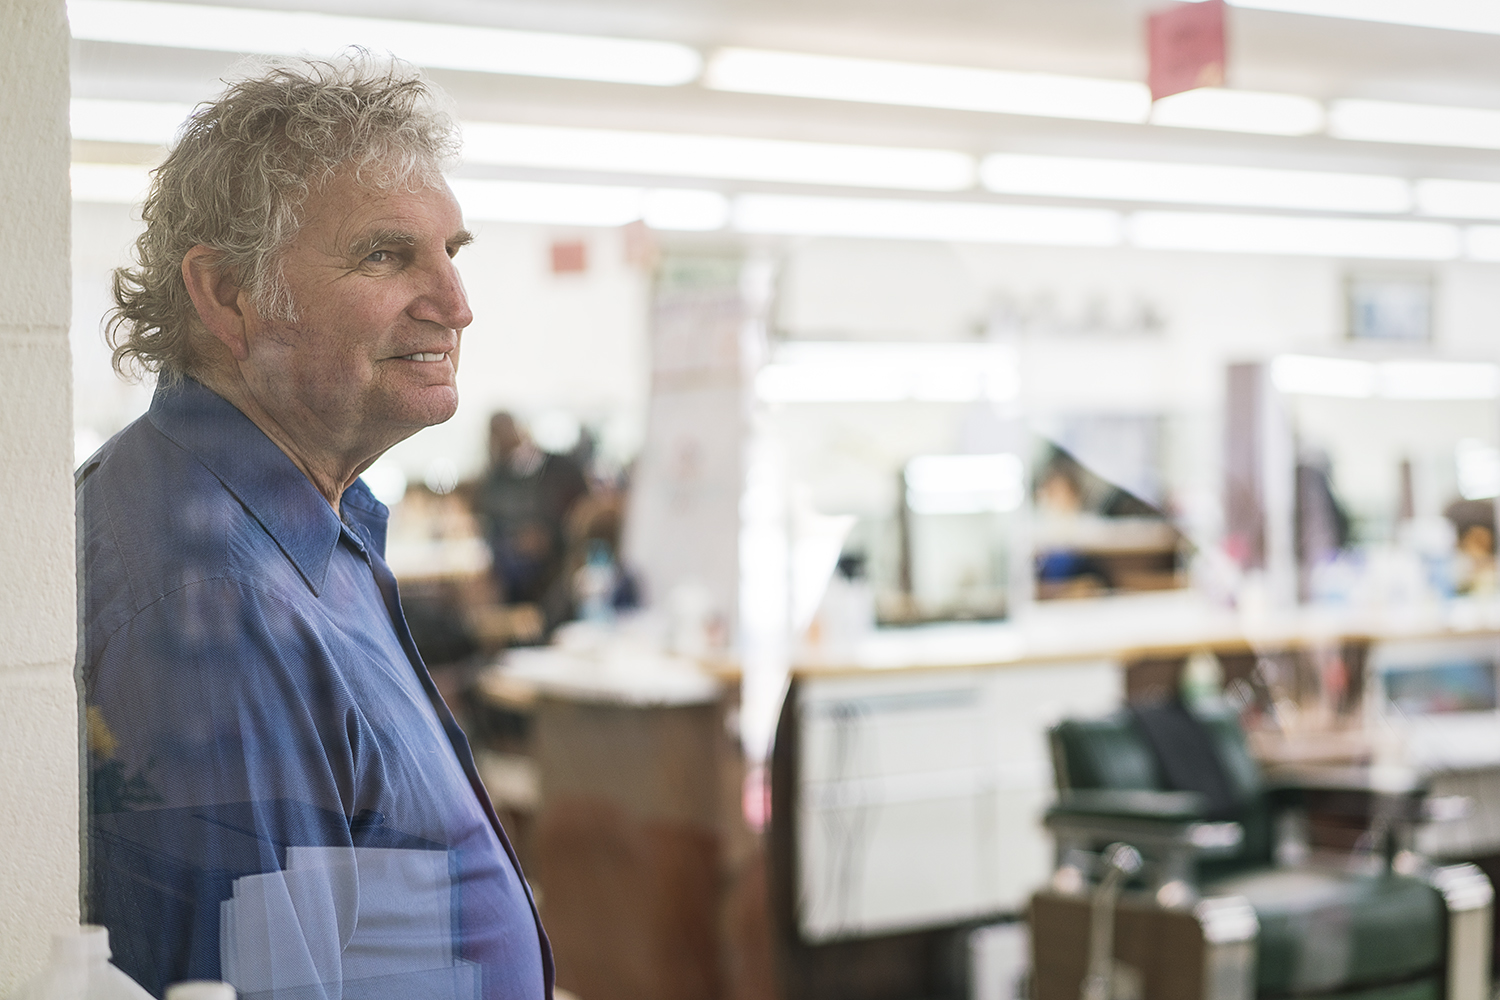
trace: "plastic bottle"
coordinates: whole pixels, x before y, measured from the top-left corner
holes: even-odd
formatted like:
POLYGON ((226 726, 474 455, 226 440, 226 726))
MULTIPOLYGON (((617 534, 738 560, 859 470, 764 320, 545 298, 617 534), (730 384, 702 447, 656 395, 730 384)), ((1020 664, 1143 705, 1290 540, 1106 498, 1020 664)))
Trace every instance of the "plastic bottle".
POLYGON ((230 984, 214 981, 195 980, 178 983, 168 987, 165 994, 165 1000, 236 1000, 236 992, 230 984))
POLYGON ((107 929, 101 926, 84 925, 76 929, 54 934, 50 964, 39 976, 24 984, 10 1000, 152 1000, 151 995, 108 961, 111 955, 107 929))

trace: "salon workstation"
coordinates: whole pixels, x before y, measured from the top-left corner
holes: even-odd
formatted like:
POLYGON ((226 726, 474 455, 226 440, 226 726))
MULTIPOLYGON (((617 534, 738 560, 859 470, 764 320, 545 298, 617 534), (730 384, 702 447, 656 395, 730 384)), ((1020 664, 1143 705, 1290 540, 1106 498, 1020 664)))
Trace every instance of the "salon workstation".
MULTIPOLYGON (((390 513, 377 531, 333 504, 397 626, 387 645, 409 659, 463 770, 443 775, 497 827, 518 926, 539 925, 545 993, 578 1000, 1492 1000, 1500 961, 1492 879, 1500 878, 1500 136, 1500 22, 1483 4, 1306 0, 953 0, 923 5, 802 0, 374 4, 73 0, 70 4, 72 462, 81 483, 172 383, 117 376, 103 320, 146 237, 154 172, 189 136, 180 123, 258 58, 335 56, 352 44, 411 63, 456 136, 441 179, 461 228, 444 249, 456 408, 360 466, 360 516, 390 513)), ((395 793, 368 809, 321 803, 305 817, 361 849, 419 858, 438 958, 383 981, 418 945, 358 934, 360 897, 399 912, 408 896, 307 890, 326 845, 233 827, 277 872, 215 864, 193 932, 194 969, 257 998, 513 995, 456 928, 476 921, 466 848, 433 867, 442 836, 394 830, 395 793), (280 877, 299 927, 321 914, 339 933, 302 978, 262 970, 257 950, 282 940, 260 909, 280 877)), ((160 793, 156 758, 128 750, 127 716, 87 693, 81 768, 93 865, 148 864, 130 891, 155 892, 201 861, 160 793)), ((204 829, 240 822, 228 800, 211 799, 204 829)))

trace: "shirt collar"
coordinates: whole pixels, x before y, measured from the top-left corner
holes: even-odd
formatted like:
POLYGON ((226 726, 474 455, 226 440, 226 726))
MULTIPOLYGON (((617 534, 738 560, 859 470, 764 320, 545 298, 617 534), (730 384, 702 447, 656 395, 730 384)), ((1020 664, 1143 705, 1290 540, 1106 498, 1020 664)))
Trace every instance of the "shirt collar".
MULTIPOLYGON (((169 388, 157 387, 147 417, 160 432, 196 457, 249 511, 297 568, 316 596, 321 592, 335 545, 345 528, 337 514, 292 460, 236 407, 194 379, 184 378, 169 388)), ((382 549, 387 511, 358 479, 342 498, 350 515, 358 518, 382 549)))

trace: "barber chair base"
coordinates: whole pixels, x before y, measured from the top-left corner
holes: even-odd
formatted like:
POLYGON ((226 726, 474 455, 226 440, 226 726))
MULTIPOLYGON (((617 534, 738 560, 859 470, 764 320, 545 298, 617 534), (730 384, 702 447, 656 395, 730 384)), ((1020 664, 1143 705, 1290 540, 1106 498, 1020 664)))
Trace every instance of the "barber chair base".
MULTIPOLYGON (((1139 983, 1140 996, 1152 1000, 1203 1000, 1210 995, 1206 985, 1209 975, 1203 929, 1191 911, 1162 909, 1148 898, 1123 898, 1117 906, 1114 929, 1114 952, 1117 968, 1124 966, 1125 975, 1115 977, 1139 983)), ((1091 908, 1088 898, 1044 891, 1033 897, 1030 913, 1032 950, 1032 1000, 1078 1000, 1086 970, 1091 908)), ((1253 977, 1253 967, 1246 970, 1247 977, 1253 977)), ((1237 1000, 1249 1000, 1250 993, 1237 1000)))

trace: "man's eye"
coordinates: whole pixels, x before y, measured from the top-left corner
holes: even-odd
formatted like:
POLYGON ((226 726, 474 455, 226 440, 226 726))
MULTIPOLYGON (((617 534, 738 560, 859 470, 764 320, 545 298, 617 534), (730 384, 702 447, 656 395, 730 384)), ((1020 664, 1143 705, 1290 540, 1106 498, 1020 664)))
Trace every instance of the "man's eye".
POLYGON ((392 253, 388 250, 377 250, 370 253, 364 260, 367 263, 379 264, 389 262, 392 258, 392 253))

